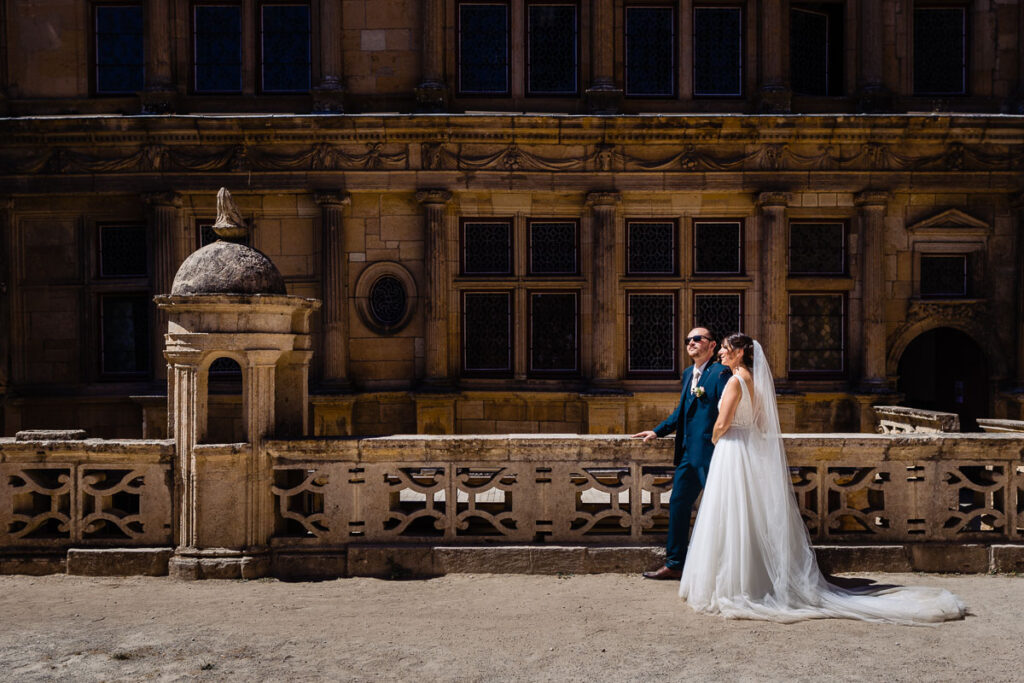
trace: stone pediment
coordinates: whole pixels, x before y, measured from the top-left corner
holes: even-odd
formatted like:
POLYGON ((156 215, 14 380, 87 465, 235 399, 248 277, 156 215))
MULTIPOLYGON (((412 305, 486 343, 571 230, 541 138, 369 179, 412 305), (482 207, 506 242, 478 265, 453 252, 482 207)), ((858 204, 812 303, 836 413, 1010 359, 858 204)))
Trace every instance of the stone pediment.
POLYGON ((907 227, 907 230, 913 233, 918 232, 928 232, 969 235, 988 234, 992 228, 989 224, 958 209, 953 208, 944 211, 936 215, 907 227))

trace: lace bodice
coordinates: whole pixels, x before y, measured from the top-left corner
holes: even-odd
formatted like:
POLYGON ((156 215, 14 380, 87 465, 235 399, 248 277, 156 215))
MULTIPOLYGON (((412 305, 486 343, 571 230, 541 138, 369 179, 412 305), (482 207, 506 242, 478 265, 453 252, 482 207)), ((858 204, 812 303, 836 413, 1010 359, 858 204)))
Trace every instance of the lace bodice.
MULTIPOLYGON (((752 399, 748 388, 746 384, 737 374, 730 378, 729 382, 738 382, 741 388, 742 395, 733 418, 731 427, 750 427, 753 423, 753 410, 752 399)), ((719 408, 721 408, 721 398, 719 401, 719 408)))

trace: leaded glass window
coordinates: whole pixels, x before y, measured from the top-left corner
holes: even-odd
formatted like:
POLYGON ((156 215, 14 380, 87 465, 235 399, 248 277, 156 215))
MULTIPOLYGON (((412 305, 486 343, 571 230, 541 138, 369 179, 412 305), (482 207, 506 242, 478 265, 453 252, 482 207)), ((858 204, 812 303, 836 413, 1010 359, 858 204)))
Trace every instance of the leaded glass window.
POLYGON ((737 7, 706 6, 694 8, 694 94, 710 96, 737 96, 742 94, 742 10, 737 7))
POLYGON ((914 9, 913 85, 915 94, 953 95, 966 93, 966 10, 962 7, 920 7, 914 9))
POLYGON ((794 7, 790 11, 790 56, 792 88, 794 92, 812 95, 829 95, 829 15, 823 12, 794 7))
POLYGON ((573 4, 551 3, 528 3, 527 8, 527 90, 529 94, 570 95, 577 93, 578 49, 577 5, 573 4))
POLYGON ((145 225, 100 225, 99 230, 99 277, 144 277, 148 274, 146 231, 145 225))
POLYGON ((101 296, 100 301, 101 335, 101 372, 106 375, 141 374, 149 371, 149 323, 148 312, 150 299, 148 294, 118 294, 101 296))
POLYGON ((458 7, 459 46, 459 92, 467 94, 501 94, 509 92, 509 8, 506 2, 485 2, 481 3, 460 3, 458 7))
POLYGON ((195 5, 193 20, 194 64, 194 90, 201 93, 236 93, 241 91, 242 82, 241 35, 241 8, 237 5, 204 5, 195 5))
POLYGON ((383 275, 371 286, 368 297, 369 310, 374 320, 381 326, 387 328, 395 326, 404 319, 407 305, 407 296, 404 285, 398 278, 390 275, 383 275))
POLYGON ((674 275, 677 271, 676 238, 676 223, 672 221, 627 221, 627 275, 674 275))
POLYGON ((463 275, 507 275, 512 273, 512 223, 508 220, 464 220, 462 226, 462 253, 463 275))
POLYGON ((675 94, 675 8, 668 6, 630 6, 625 9, 625 89, 627 95, 640 96, 663 96, 670 97, 675 94))
POLYGON ((701 275, 707 274, 736 275, 742 273, 742 253, 741 224, 737 221, 694 221, 694 274, 701 275))
POLYGON ((725 335, 743 330, 742 321, 742 295, 738 293, 703 293, 694 295, 694 306, 693 327, 703 327, 709 330, 716 339, 720 341, 725 335))
POLYGON ((143 90, 144 82, 143 16, 141 5, 96 5, 95 10, 95 91, 99 94, 112 94, 133 93, 143 90))
POLYGON ((463 366, 465 371, 471 373, 502 375, 512 371, 512 334, 511 293, 506 291, 500 292, 464 292, 462 314, 463 354, 463 366))
POLYGON ((807 222, 791 222, 789 247, 790 273, 797 275, 840 275, 846 273, 845 225, 841 223, 807 222))
POLYGON ((628 370, 629 374, 674 376, 677 372, 676 297, 674 293, 630 293, 628 297, 628 370))
POLYGON ((840 375, 845 371, 845 298, 843 294, 791 294, 789 301, 789 372, 797 373, 840 375))
POLYGON ((920 255, 920 294, 924 297, 962 297, 967 296, 968 290, 967 284, 968 260, 966 255, 920 255))
POLYGON ((529 368, 530 374, 575 374, 579 371, 578 296, 577 292, 530 292, 530 328, 529 368))
POLYGON ((577 225, 576 221, 529 221, 529 239, 530 275, 570 275, 578 273, 578 258, 577 225))
POLYGON ((261 45, 262 91, 267 92, 302 92, 310 90, 310 7, 304 4, 263 4, 261 8, 261 45))

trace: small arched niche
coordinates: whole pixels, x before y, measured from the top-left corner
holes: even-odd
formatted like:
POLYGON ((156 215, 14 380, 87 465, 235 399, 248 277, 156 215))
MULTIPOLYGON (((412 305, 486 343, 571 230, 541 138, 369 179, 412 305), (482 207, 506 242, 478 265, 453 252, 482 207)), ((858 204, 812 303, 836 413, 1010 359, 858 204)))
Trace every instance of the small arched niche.
POLYGON ((205 433, 200 443, 209 444, 246 442, 247 438, 245 431, 243 394, 243 375, 242 368, 238 360, 229 356, 220 356, 211 360, 206 370, 207 378, 207 416, 205 433))

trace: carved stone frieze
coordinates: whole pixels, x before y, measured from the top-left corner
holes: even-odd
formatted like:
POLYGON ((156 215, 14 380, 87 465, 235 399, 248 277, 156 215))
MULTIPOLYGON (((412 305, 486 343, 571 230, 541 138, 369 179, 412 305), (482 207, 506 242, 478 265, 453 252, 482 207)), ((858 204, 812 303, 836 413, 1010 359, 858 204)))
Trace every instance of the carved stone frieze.
POLYGON ((970 299, 955 301, 940 301, 914 300, 910 302, 907 314, 907 324, 913 324, 925 320, 932 320, 940 322, 968 322, 980 324, 986 323, 990 317, 990 312, 988 302, 984 300, 970 299))

